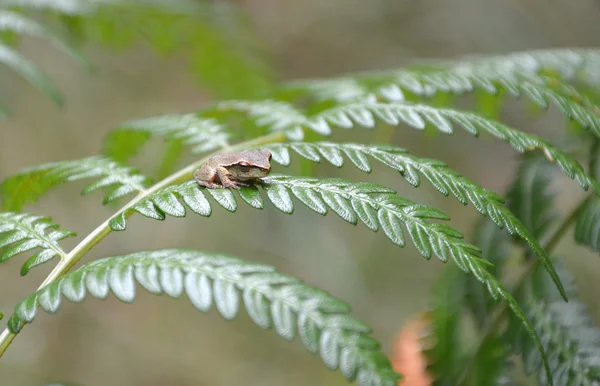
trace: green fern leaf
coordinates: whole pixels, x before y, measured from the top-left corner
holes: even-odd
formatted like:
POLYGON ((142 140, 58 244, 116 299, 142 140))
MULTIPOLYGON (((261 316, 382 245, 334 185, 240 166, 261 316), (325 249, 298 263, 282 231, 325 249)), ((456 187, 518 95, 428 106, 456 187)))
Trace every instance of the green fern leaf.
POLYGON ((34 20, 15 12, 7 10, 0 9, 0 31, 9 31, 14 32, 20 35, 27 35, 39 38, 47 38, 56 46, 64 51, 80 64, 86 67, 89 67, 89 63, 81 54, 77 48, 72 45, 65 39, 59 36, 50 29, 34 20))
POLYGON ((16 50, 4 44, 0 43, 0 63, 5 65, 20 75, 52 99, 56 104, 63 105, 63 98, 61 93, 38 67, 29 61, 16 50))
MULTIPOLYGON (((553 355, 550 362, 551 372, 557 384, 562 385, 596 385, 600 383, 600 329, 596 327, 585 306, 577 300, 572 277, 557 263, 561 277, 565 280, 569 294, 572 299, 569 303, 565 303, 558 297, 554 288, 539 274, 539 270, 534 270, 532 283, 534 287, 520 295, 527 314, 541 337, 545 349, 553 355)), ((535 348, 522 339, 522 329, 512 324, 508 331, 508 337, 513 344, 515 352, 522 352, 527 373, 537 372, 539 384, 547 384, 547 374, 540 370, 541 359, 535 348)))
POLYGON ((331 126, 322 120, 314 120, 307 116, 290 104, 283 102, 268 100, 260 101, 225 101, 217 103, 213 109, 218 112, 229 111, 238 112, 238 111, 247 113, 257 126, 267 128, 271 131, 275 132, 280 131, 285 133, 291 140, 302 140, 304 137, 304 128, 308 128, 321 135, 331 135, 331 126))
POLYGON ((445 66, 441 63, 433 69, 407 69, 360 74, 354 77, 344 77, 336 79, 297 81, 284 87, 284 92, 279 96, 290 95, 295 96, 307 94, 320 101, 332 100, 340 102, 364 101, 376 96, 390 102, 398 102, 432 97, 440 92, 460 95, 478 90, 498 95, 503 91, 518 98, 524 95, 544 110, 553 102, 566 117, 573 120, 600 137, 600 109, 578 93, 576 89, 560 79, 574 80, 578 72, 583 73, 584 77, 600 64, 600 50, 549 50, 521 52, 500 56, 488 56, 481 58, 467 58, 450 63, 445 66), (551 77, 544 74, 544 69, 556 72, 558 76, 551 77))
POLYGON ((0 185, 0 196, 4 210, 19 211, 27 202, 35 202, 48 191, 54 187, 63 183, 84 179, 98 177, 102 178, 83 189, 82 194, 87 194, 102 188, 106 188, 107 192, 104 198, 105 204, 134 192, 142 192, 149 179, 138 173, 136 169, 121 165, 105 157, 91 157, 85 159, 52 163, 46 164, 25 170, 18 174, 7 177, 0 185))
POLYGON ((25 275, 33 268, 49 261, 57 256, 63 259, 66 255, 57 242, 71 236, 75 236, 75 233, 67 230, 59 229, 57 224, 53 223, 50 218, 21 213, 15 213, 7 212, 5 213, 0 213, 0 248, 4 248, 4 252, 0 254, 0 263, 4 262, 19 254, 36 249, 39 250, 26 261, 21 270, 21 275, 25 275))
POLYGON ((136 282, 152 294, 180 298, 184 293, 196 308, 204 312, 209 311, 213 303, 220 314, 227 320, 237 317, 242 302, 253 322, 264 329, 272 328, 285 339, 292 340, 298 335, 305 346, 311 353, 318 354, 329 369, 339 369, 346 378, 365 386, 378 385, 395 386, 400 377, 392 369, 389 361, 380 351, 380 344, 369 336, 371 329, 349 315, 350 307, 329 294, 302 283, 299 279, 279 273, 273 267, 241 260, 223 255, 187 250, 170 249, 135 253, 130 255, 100 259, 87 264, 43 288, 17 305, 14 314, 9 321, 9 328, 14 332, 18 331, 22 323, 30 323, 35 318, 38 306, 50 313, 58 312, 63 296, 72 302, 81 302, 88 293, 96 298, 105 299, 111 291, 119 299, 125 302, 133 302, 136 296, 136 282))
POLYGON ((87 1, 69 0, 4 0, 0 1, 0 5, 7 7, 17 7, 25 9, 42 10, 48 10, 67 15, 71 15, 84 14, 93 11, 103 4, 108 4, 114 1, 112 0, 85 0, 87 1))
POLYGON ((575 239, 577 243, 588 247, 596 251, 600 251, 600 230, 598 226, 600 223, 600 198, 595 197, 588 201, 583 208, 577 219, 575 229, 575 239))
POLYGON ((308 128, 319 134, 326 135, 331 132, 331 127, 351 128, 356 125, 368 128, 374 128, 377 118, 390 125, 396 126, 403 123, 417 129, 424 129, 427 122, 431 124, 443 133, 452 134, 455 126, 460 126, 474 136, 478 136, 480 131, 484 131, 499 139, 509 143, 519 153, 541 150, 549 162, 556 163, 568 177, 576 180, 585 191, 591 186, 600 193, 600 185, 585 173, 581 165, 573 158, 539 137, 513 129, 493 120, 488 119, 473 113, 418 104, 386 102, 367 101, 345 104, 326 109, 310 116, 306 116, 292 106, 281 102, 264 102, 230 101, 217 105, 216 109, 231 109, 245 112, 259 124, 272 131, 284 131, 291 140, 301 140, 303 136, 302 128, 308 128))
POLYGON ((518 171, 516 179, 511 186, 507 194, 508 206, 530 231, 536 239, 540 239, 552 223, 555 217, 552 212, 554 196, 550 189, 550 185, 552 181, 551 170, 547 164, 543 162, 540 157, 532 156, 524 156, 518 171))
POLYGON ((110 132, 105 138, 105 147, 104 154, 120 162, 124 162, 139 152, 140 148, 151 138, 155 136, 164 136, 166 141, 178 141, 187 146, 192 146, 192 153, 201 153, 223 148, 228 146, 229 134, 225 132, 223 127, 214 120, 202 118, 195 114, 186 114, 182 115, 166 115, 144 119, 126 122, 116 129, 110 132))
MULTIPOLYGON (((343 154, 353 161, 354 165, 365 172, 371 171, 367 156, 371 157, 391 168, 400 171, 405 180, 415 187, 420 185, 419 174, 423 174, 437 190, 446 196, 452 193, 464 206, 470 201, 482 215, 489 216, 498 227, 518 236, 527 243, 535 254, 539 257, 559 288, 563 287, 550 262, 549 256, 537 240, 539 235, 532 234, 503 203, 502 197, 463 177, 448 167, 445 163, 431 159, 421 159, 411 155, 404 149, 386 145, 372 146, 357 144, 341 144, 325 142, 311 143, 294 142, 289 144, 274 144, 265 146, 273 153, 273 160, 285 166, 290 164, 289 148, 303 157, 315 162, 320 162, 323 158, 336 167, 342 167, 344 162, 343 154)), ((547 217, 536 218, 542 227, 547 222, 547 217)), ((548 200, 541 200, 536 204, 541 205, 547 204, 548 200)), ((523 206, 528 203, 523 200, 517 200, 523 206)), ((513 199, 518 198, 513 191, 513 199)), ((518 207, 522 210, 529 209, 524 207, 518 207)), ((536 205, 534 209, 540 208, 536 205)))
MULTIPOLYGON (((449 220, 448 216, 434 208, 414 203, 396 195, 394 191, 380 185, 368 183, 354 183, 338 179, 321 180, 309 178, 298 178, 286 176, 272 176, 263 179, 263 187, 272 203, 284 213, 292 213, 294 209, 291 194, 312 210, 325 216, 329 209, 351 224, 357 224, 359 220, 374 232, 381 229, 390 240, 401 247, 405 245, 405 235, 401 227, 403 223, 413 244, 424 257, 429 259, 434 255, 444 262, 451 258, 464 272, 473 274, 478 280, 484 284, 494 299, 504 298, 513 311, 531 333, 535 343, 541 350, 541 344, 519 306, 511 295, 494 276, 487 271, 488 263, 477 255, 479 248, 463 241, 463 234, 446 224, 431 222, 427 220, 449 220)), ((210 204, 205 196, 205 192, 211 195, 216 202, 227 210, 234 212, 237 208, 237 202, 232 192, 227 189, 208 189, 201 187, 194 181, 189 181, 182 184, 168 187, 146 197, 127 210, 120 213, 109 221, 110 227, 117 232, 126 229, 126 218, 133 212, 137 212, 145 217, 162 220, 168 215, 179 217, 185 216, 185 208, 179 198, 196 213, 206 216, 211 214, 210 204)), ((257 195, 242 193, 242 197, 250 195, 254 198, 255 208, 262 208, 262 202, 256 200, 257 195)), ((239 189, 240 192, 256 187, 239 189)))

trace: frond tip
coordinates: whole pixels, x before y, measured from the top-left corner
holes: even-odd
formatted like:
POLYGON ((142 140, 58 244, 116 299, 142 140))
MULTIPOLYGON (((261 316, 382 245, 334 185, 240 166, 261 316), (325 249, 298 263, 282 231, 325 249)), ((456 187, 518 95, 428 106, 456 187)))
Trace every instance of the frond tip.
POLYGON ((20 211, 24 204, 37 201, 41 196, 54 187, 63 183, 96 177, 102 177, 101 179, 91 184, 83 190, 81 194, 87 194, 103 188, 108 189, 103 202, 108 203, 131 193, 144 191, 144 186, 151 180, 138 173, 136 169, 121 165, 108 158, 95 156, 79 160, 67 161, 46 164, 25 170, 18 174, 7 177, 0 185, 0 198, 4 210, 20 211))
POLYGON ((8 213, 0 213, 0 248, 9 247, 0 254, 0 263, 4 262, 17 255, 35 249, 39 247, 40 251, 36 253, 27 260, 22 267, 21 271, 21 275, 25 275, 33 268, 49 261, 57 256, 64 258, 66 254, 57 242, 71 236, 75 236, 74 232, 57 228, 59 225, 52 223, 51 218, 27 214, 6 212, 8 213))
POLYGON ((447 108, 440 108, 422 104, 403 102, 380 102, 373 98, 361 101, 335 105, 313 114, 307 114, 291 105, 283 102, 263 101, 256 102, 240 101, 231 101, 217 105, 216 110, 227 109, 245 114, 258 125, 266 130, 283 132, 292 140, 303 140, 304 129, 309 129, 321 135, 329 135, 334 127, 348 129, 360 126, 369 129, 375 128, 378 120, 392 126, 406 125, 422 131, 428 124, 444 134, 453 134, 456 127, 460 127, 477 138, 481 132, 486 132, 496 138, 506 142, 516 151, 520 153, 539 151, 543 153, 548 162, 555 163, 570 178, 576 180, 583 189, 587 190, 591 187, 600 194, 600 184, 587 174, 581 165, 572 157, 538 136, 514 129, 499 122, 474 113, 447 108))
POLYGON ((419 174, 423 175, 439 192, 447 196, 451 193, 465 206, 470 201, 481 214, 490 218, 496 226, 518 236, 528 244, 532 250, 540 259, 566 300, 566 294, 558 276, 553 267, 548 254, 539 243, 536 238, 503 203, 503 198, 494 192, 486 189, 476 183, 465 178, 442 162, 430 159, 421 159, 411 155, 404 149, 386 145, 341 144, 325 142, 308 143, 298 142, 294 142, 287 144, 279 143, 265 146, 272 151, 274 161, 286 166, 290 164, 289 148, 293 150, 298 154, 305 158, 315 162, 325 159, 337 168, 344 165, 344 155, 352 161, 356 167, 366 172, 372 171, 367 156, 368 156, 393 169, 398 170, 406 181, 417 188, 420 184, 419 174))
POLYGON ((227 320, 237 316, 242 302, 254 323, 265 329, 272 328, 285 339, 292 340, 298 335, 306 348, 312 353, 319 355, 328 368, 340 370, 347 379, 354 380, 361 386, 395 386, 400 377, 392 370, 389 360, 380 352, 380 344, 368 335, 372 329, 349 315, 349 306, 327 293, 304 284, 298 279, 278 272, 272 267, 222 255, 182 249, 163 250, 139 252, 129 255, 100 259, 85 265, 43 288, 16 306, 15 313, 9 320, 9 329, 13 332, 18 332, 23 323, 30 323, 35 318, 38 306, 51 313, 57 312, 60 307, 62 295, 73 302, 81 302, 88 293, 96 298, 105 299, 110 292, 125 303, 134 301, 136 294, 136 282, 152 294, 178 298, 185 293, 192 304, 201 311, 208 312, 214 302, 219 313, 227 320))

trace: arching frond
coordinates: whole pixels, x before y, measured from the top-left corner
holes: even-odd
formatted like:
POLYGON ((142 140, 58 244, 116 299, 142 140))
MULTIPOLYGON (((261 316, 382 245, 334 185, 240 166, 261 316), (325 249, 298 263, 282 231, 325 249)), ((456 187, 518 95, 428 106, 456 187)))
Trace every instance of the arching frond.
MULTIPOLYGON (((494 299, 504 298, 517 317, 522 319, 523 324, 528 328, 529 324, 519 306, 511 295, 494 276, 487 271, 488 263, 477 255, 480 251, 476 246, 466 243, 461 233, 447 224, 431 222, 430 220, 448 220, 447 215, 431 207, 414 203, 396 195, 394 191, 383 186, 369 183, 354 183, 338 179, 321 180, 310 178, 300 178, 285 176, 271 176, 264 179, 264 188, 271 203, 281 211, 290 214, 294 212, 294 206, 290 193, 312 210, 324 216, 330 209, 350 224, 356 224, 360 221, 368 228, 374 231, 382 230, 391 241, 402 247, 406 244, 406 237, 401 227, 405 226, 413 244, 420 253, 428 259, 435 255, 444 263, 451 258, 464 272, 473 274, 478 280, 484 284, 494 299)), ((232 191, 227 189, 208 189, 201 187, 193 180, 179 185, 168 187, 148 196, 127 210, 112 218, 109 223, 113 230, 120 231, 126 229, 126 217, 135 211, 146 217, 164 221, 167 215, 182 217, 186 215, 185 203, 193 212, 208 217, 212 212, 211 206, 205 195, 206 192, 221 206, 231 212, 236 211, 238 203, 232 191)), ((261 210, 264 206, 264 202, 256 187, 247 187, 239 190, 240 199, 253 207, 261 210)), ((532 334, 533 341, 541 347, 538 337, 532 334)))
POLYGON ((4 252, 0 252, 0 264, 19 254, 36 249, 39 250, 24 263, 21 270, 21 275, 25 275, 33 268, 49 261, 57 256, 64 258, 66 254, 57 242, 71 236, 75 236, 74 232, 61 229, 50 218, 22 213, 5 212, 0 214, 0 248, 4 248, 4 252))
POLYGON ((329 134, 332 127, 351 128, 356 125, 372 129, 376 124, 376 119, 381 119, 384 123, 395 126, 405 124, 417 129, 424 129, 427 124, 432 124, 438 131, 452 135, 455 126, 459 126, 476 137, 483 131, 510 144, 512 148, 520 153, 524 153, 538 150, 542 152, 548 161, 557 164, 567 176, 577 181, 585 191, 591 186, 600 193, 600 185, 588 175, 577 161, 548 142, 537 136, 513 129, 499 122, 471 113, 419 104, 387 102, 367 101, 344 104, 330 108, 309 116, 303 114, 292 106, 281 102, 270 102, 229 101, 218 105, 216 109, 232 109, 245 112, 259 124, 271 131, 281 131, 292 134, 290 139, 301 140, 302 128, 307 128, 324 135, 329 134))
POLYGON ((228 146, 229 135, 224 128, 213 119, 202 118, 195 114, 186 114, 178 115, 172 114, 125 122, 105 136, 105 148, 104 153, 111 158, 121 162, 127 160, 138 152, 143 145, 153 136, 164 136, 166 141, 174 140, 181 141, 183 145, 191 146, 193 154, 211 151, 228 146))
POLYGON ((129 255, 100 259, 87 264, 50 284, 26 299, 16 306, 15 313, 9 320, 9 327, 13 332, 19 330, 22 323, 30 323, 35 318, 38 306, 52 314, 59 310, 62 296, 73 302, 82 302, 87 294, 100 299, 105 299, 111 291, 118 299, 129 303, 136 299, 136 282, 152 294, 179 298, 184 294, 199 311, 208 312, 213 304, 225 319, 236 318, 242 303, 254 323, 265 329, 272 328, 285 339, 292 340, 298 335, 303 344, 311 353, 318 354, 329 369, 339 369, 346 378, 364 386, 395 386, 400 377, 392 369, 389 361, 380 350, 380 344, 368 335, 371 331, 370 327, 348 315, 351 307, 327 293, 302 283, 299 279, 278 272, 272 267, 227 256, 189 250, 170 249, 135 253, 129 255))
POLYGON ((88 186, 81 193, 87 194, 106 187, 107 192, 104 198, 104 204, 108 203, 131 193, 144 191, 144 185, 150 182, 148 178, 138 173, 136 169, 122 165, 104 157, 91 157, 85 159, 44 164, 36 167, 24 170, 17 174, 7 177, 0 185, 0 194, 3 210, 19 211, 27 202, 35 202, 48 191, 54 187, 63 183, 97 177, 102 178, 88 186))
POLYGON ((600 65, 600 50, 590 49, 588 50, 557 50, 521 52, 505 55, 470 58, 454 61, 436 63, 424 69, 406 69, 365 73, 335 79, 296 81, 284 87, 280 97, 304 95, 308 94, 318 100, 333 100, 339 102, 346 102, 367 100, 375 96, 388 101, 397 102, 431 97, 439 92, 461 95, 476 90, 480 90, 498 95, 502 90, 515 97, 525 96, 542 109, 547 109, 552 103, 568 118, 573 120, 600 137, 600 109, 580 94, 566 81, 573 80, 579 72, 584 80, 596 68, 600 65), (546 75, 549 70, 559 76, 546 75))
MULTIPOLYGON (((326 142, 312 143, 274 144, 265 146, 272 151, 273 160, 286 166, 290 164, 289 148, 306 159, 318 162, 323 158, 335 166, 339 167, 343 166, 344 155, 350 159, 358 169, 368 172, 372 171, 367 156, 371 157, 385 165, 401 172, 402 176, 413 186, 419 186, 420 182, 419 174, 424 175, 436 189, 446 196, 452 193, 463 205, 471 202, 482 215, 489 216, 498 227, 517 235, 529 245, 534 253, 539 257, 560 289, 560 281, 553 268, 547 253, 537 240, 536 235, 532 234, 507 207, 503 205, 504 200, 497 194, 463 177, 442 162, 430 159, 421 159, 409 154, 406 150, 392 146, 384 145, 339 144, 326 142)), ((514 205, 522 205, 516 208, 523 211, 532 209, 525 207, 528 203, 519 199, 518 192, 511 191, 514 205)), ((537 203, 534 207, 536 209, 549 202, 545 200, 537 203)), ((547 219, 543 216, 539 221, 547 219)))
POLYGON ((519 95, 521 91, 519 84, 523 81, 536 81, 547 79, 549 72, 566 81, 580 80, 586 82, 600 63, 600 49, 551 49, 549 50, 532 50, 499 55, 472 56, 451 60, 443 60, 429 61, 421 68, 365 72, 352 76, 348 76, 331 79, 312 79, 289 82, 284 88, 284 92, 295 94, 303 94, 307 91, 321 100, 329 99, 343 101, 359 99, 371 93, 376 93, 395 101, 404 99, 403 90, 419 96, 430 96, 440 91, 459 95, 479 89, 496 94, 501 90, 505 90, 514 95, 519 95))

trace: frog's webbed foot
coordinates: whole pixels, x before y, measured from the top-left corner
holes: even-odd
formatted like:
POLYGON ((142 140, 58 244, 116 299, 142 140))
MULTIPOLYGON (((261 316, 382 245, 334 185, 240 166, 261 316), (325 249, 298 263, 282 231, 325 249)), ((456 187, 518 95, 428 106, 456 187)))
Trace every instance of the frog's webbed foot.
POLYGON ((246 184, 228 179, 223 181, 222 180, 222 185, 219 187, 228 188, 232 188, 237 190, 240 189, 241 186, 247 186, 246 184))
POLYGON ((218 188, 223 188, 223 186, 219 184, 218 184, 208 181, 196 179, 196 182, 200 185, 211 189, 218 188))

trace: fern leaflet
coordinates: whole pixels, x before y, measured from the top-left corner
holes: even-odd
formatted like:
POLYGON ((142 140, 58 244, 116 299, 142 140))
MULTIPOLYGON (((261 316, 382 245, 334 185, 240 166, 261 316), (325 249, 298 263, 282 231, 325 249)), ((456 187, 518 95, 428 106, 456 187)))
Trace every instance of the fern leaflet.
POLYGON ((192 153, 199 153, 211 151, 228 146, 229 134, 225 132, 223 127, 214 120, 202 118, 195 114, 186 114, 182 115, 167 115, 125 122, 118 128, 110 132, 105 139, 105 154, 113 159, 122 162, 137 154, 142 146, 153 136, 165 136, 166 141, 181 141, 182 145, 192 146, 192 153))
POLYGON ((471 113, 419 104, 391 102, 387 103, 371 100, 336 106, 308 116, 281 102, 277 102, 275 110, 271 110, 273 102, 264 102, 232 101, 218 105, 217 108, 227 108, 246 112, 255 119, 256 123, 264 126, 271 131, 284 131, 292 140, 300 140, 303 135, 302 128, 308 128, 322 135, 326 135, 331 132, 331 127, 351 128, 357 125, 368 128, 375 127, 377 118, 390 125, 396 126, 403 123, 417 129, 424 129, 428 122, 441 132, 452 135, 455 125, 463 127, 466 131, 475 136, 484 131, 499 139, 509 143, 519 153, 530 151, 541 150, 549 162, 555 162, 567 176, 577 181, 585 191, 591 186, 600 193, 600 185, 588 175, 577 161, 538 136, 528 134, 508 127, 499 122, 471 113), (285 109, 292 111, 288 114, 285 109))
MULTIPOLYGON (((463 241, 463 234, 444 223, 434 223, 427 220, 448 220, 447 215, 431 207, 414 203, 396 195, 393 190, 376 184, 366 183, 354 183, 338 179, 321 180, 310 178, 298 178, 286 176, 271 176, 264 179, 264 188, 271 203, 282 212, 290 214, 295 210, 290 193, 312 210, 324 216, 330 209, 346 221, 355 225, 360 220, 365 226, 373 231, 381 229, 390 240, 401 247, 407 243, 401 224, 405 225, 413 243, 419 252, 429 260, 434 254, 444 263, 451 257, 464 272, 473 274, 478 280, 484 284, 494 299, 504 298, 513 311, 526 327, 530 327, 525 316, 512 296, 493 275, 486 270, 489 264, 478 256, 479 248, 463 241)), ((127 210, 112 218, 109 222, 110 227, 117 232, 126 229, 126 218, 134 211, 146 217, 164 221, 167 215, 182 217, 186 215, 186 209, 180 199, 195 213, 208 217, 212 212, 211 206, 205 195, 205 191, 223 208, 232 212, 236 211, 238 204, 233 192, 227 189, 208 189, 201 187, 194 181, 189 181, 182 184, 168 187, 146 197, 127 210)), ((256 187, 245 187, 238 191, 240 198, 250 206, 261 210, 264 206, 264 201, 256 187)), ((541 347, 539 340, 533 333, 531 338, 541 347)))
POLYGON ((505 91, 517 98, 524 95, 542 109, 547 109, 550 103, 554 103, 567 118, 571 119, 600 137, 600 110, 592 103, 581 95, 570 85, 560 79, 574 80, 578 71, 587 76, 600 62, 600 50, 550 50, 548 51, 532 51, 501 56, 458 60, 445 66, 437 66, 432 69, 407 69, 358 74, 357 76, 322 80, 301 80, 288 84, 278 96, 287 99, 307 94, 319 101, 333 100, 337 102, 348 102, 366 100, 375 96, 391 102, 420 99, 434 96, 438 92, 460 95, 477 90, 495 94, 505 91), (544 74, 549 70, 557 73, 558 77, 544 74))
POLYGON ((70 44, 63 38, 54 33, 52 30, 32 19, 12 11, 0 9, 0 31, 10 31, 22 35, 27 35, 39 38, 47 38, 53 42, 56 46, 64 51, 80 64, 87 67, 90 66, 88 62, 81 54, 77 48, 70 44))
POLYGON ((100 259, 87 264, 43 288, 17 305, 14 314, 9 320, 9 328, 14 332, 19 330, 21 323, 29 323, 35 318, 38 306, 51 313, 58 311, 62 296, 73 302, 82 302, 87 294, 100 299, 105 299, 111 291, 119 299, 125 302, 133 302, 136 295, 136 282, 150 293, 178 298, 185 293, 192 304, 201 311, 208 312, 214 302, 219 313, 227 320, 237 317, 242 302, 254 323, 265 329, 272 328, 285 339, 292 340, 298 335, 306 348, 312 353, 319 355, 329 369, 339 369, 348 380, 356 380, 358 385, 371 386, 395 386, 399 378, 392 370, 390 362, 380 351, 380 344, 368 335, 372 329, 349 315, 349 306, 325 292, 308 286, 296 278, 279 273, 272 267, 242 260, 223 255, 187 250, 170 249, 135 253, 130 255, 100 259))
MULTIPOLYGON (((266 146, 273 153, 273 160, 286 166, 290 164, 289 148, 305 158, 318 163, 323 158, 337 167, 343 167, 344 154, 353 162, 356 167, 366 172, 371 172, 371 167, 367 159, 367 155, 373 158, 387 166, 399 171, 408 183, 416 187, 420 184, 419 173, 423 174, 439 192, 447 196, 452 193, 464 206, 470 201, 482 215, 489 216, 497 226, 521 237, 541 260, 559 288, 563 288, 552 266, 548 255, 536 238, 503 203, 502 197, 463 177, 448 167, 445 163, 431 159, 423 159, 410 155, 405 149, 384 145, 372 146, 356 144, 340 144, 324 142, 318 143, 306 143, 274 144, 266 146)), ((547 201, 542 201, 538 203, 543 205, 547 201)))
POLYGON ((0 253, 0 263, 4 262, 17 255, 35 249, 39 247, 40 251, 36 253, 27 260, 22 267, 21 271, 21 275, 25 275, 33 268, 49 261, 57 256, 64 258, 66 254, 57 242, 71 236, 75 236, 75 232, 59 229, 57 224, 53 223, 50 218, 28 214, 7 212, 5 213, 0 213, 0 248, 6 248, 3 253, 0 253))
POLYGON ((96 177, 103 177, 86 187, 81 194, 87 194, 102 188, 108 188, 104 200, 105 204, 134 192, 142 192, 149 179, 138 173, 136 169, 121 165, 105 157, 96 156, 78 160, 50 163, 27 169, 18 174, 7 177, 0 185, 0 196, 4 210, 20 211, 27 202, 35 202, 43 195, 52 188, 63 183, 96 177))

